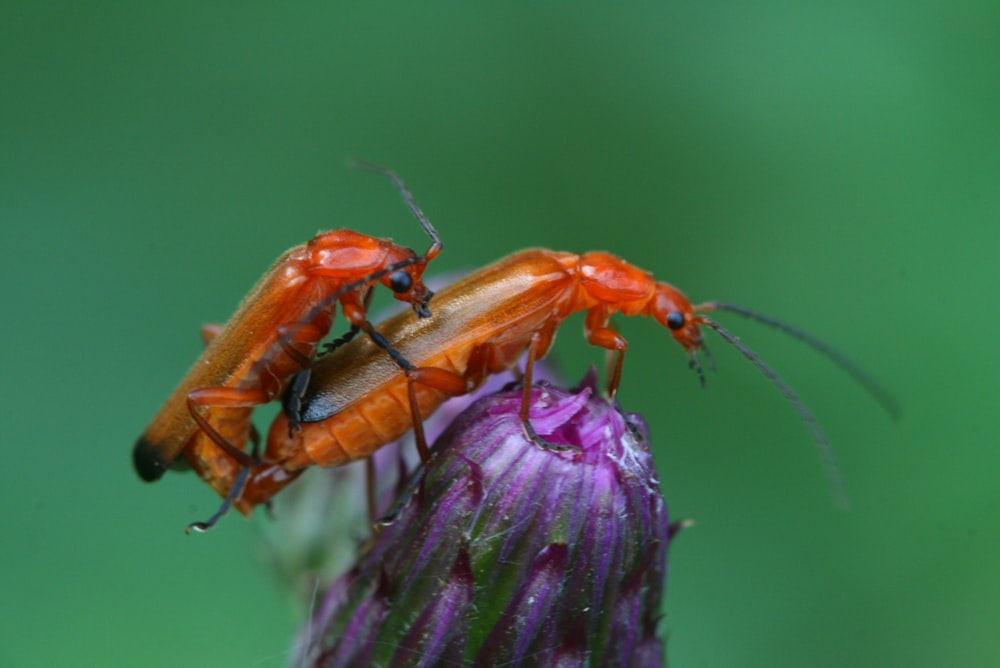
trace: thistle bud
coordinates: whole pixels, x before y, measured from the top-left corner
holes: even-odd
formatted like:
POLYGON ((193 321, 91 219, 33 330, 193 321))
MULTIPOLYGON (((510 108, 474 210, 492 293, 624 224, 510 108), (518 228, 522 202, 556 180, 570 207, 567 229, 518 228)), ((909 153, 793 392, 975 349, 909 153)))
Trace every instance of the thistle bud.
POLYGON ((546 446, 527 440, 519 415, 523 391, 511 388, 479 400, 458 417, 437 441, 431 462, 416 474, 410 491, 390 522, 356 564, 330 588, 302 637, 302 652, 294 665, 329 666, 465 665, 628 666, 663 666, 663 645, 656 633, 665 576, 669 529, 667 513, 647 446, 645 424, 638 415, 623 415, 597 392, 595 374, 589 374, 573 392, 541 384, 531 390, 530 421, 546 446))

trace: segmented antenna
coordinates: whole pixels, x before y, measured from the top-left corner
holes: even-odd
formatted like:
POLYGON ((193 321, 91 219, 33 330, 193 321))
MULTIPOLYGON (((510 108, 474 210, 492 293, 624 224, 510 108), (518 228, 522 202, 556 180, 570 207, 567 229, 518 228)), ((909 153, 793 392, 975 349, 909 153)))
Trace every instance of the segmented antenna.
POLYGON ((423 256, 426 261, 438 256, 442 248, 442 243, 439 235, 429 220, 416 203, 412 194, 398 175, 392 170, 377 164, 355 158, 350 161, 351 166, 378 174, 390 180, 397 190, 411 213, 419 222, 432 241, 432 245, 423 256))
POLYGON ((694 307, 698 311, 713 311, 717 310, 731 312, 767 325, 780 331, 806 344, 829 359, 847 373, 873 397, 894 420, 898 420, 901 414, 901 409, 895 398, 857 364, 825 342, 805 332, 778 320, 737 305, 719 302, 708 302, 694 307))
POLYGON ((820 427, 816 418, 794 391, 765 363, 749 348, 734 335, 710 318, 700 315, 697 322, 712 329, 742 354, 777 387, 779 391, 793 406, 810 431, 818 450, 836 505, 845 509, 850 506, 850 501, 837 459, 827 437, 820 427))
POLYGON ((702 389, 706 388, 706 380, 700 361, 698 354, 698 349, 693 349, 688 354, 688 365, 690 369, 695 371, 699 379, 702 389))

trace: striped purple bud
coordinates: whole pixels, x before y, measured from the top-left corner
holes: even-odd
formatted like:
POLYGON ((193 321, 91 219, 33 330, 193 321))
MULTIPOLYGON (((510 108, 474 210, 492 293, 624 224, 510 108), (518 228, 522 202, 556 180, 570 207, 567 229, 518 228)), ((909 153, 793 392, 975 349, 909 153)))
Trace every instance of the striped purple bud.
POLYGON ((329 589, 301 639, 302 653, 293 665, 325 666, 492 665, 599 666, 661 666, 664 652, 657 630, 664 584, 669 533, 668 517, 647 445, 645 424, 638 415, 622 416, 597 390, 594 373, 572 392, 541 384, 531 391, 530 421, 541 438, 556 447, 541 447, 527 440, 518 416, 523 394, 519 388, 481 398, 454 421, 435 445, 433 460, 417 476, 405 503, 356 564, 329 589))

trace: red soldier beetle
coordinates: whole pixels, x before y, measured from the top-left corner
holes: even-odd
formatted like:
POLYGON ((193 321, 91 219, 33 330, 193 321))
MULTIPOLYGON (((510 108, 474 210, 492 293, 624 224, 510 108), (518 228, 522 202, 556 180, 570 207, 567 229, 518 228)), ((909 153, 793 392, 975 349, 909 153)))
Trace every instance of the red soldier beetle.
MULTIPOLYGON (((219 484, 233 472, 211 469, 232 460, 247 471, 258 459, 245 451, 246 442, 255 438, 250 418, 253 409, 278 397, 294 375, 309 366, 319 343, 331 329, 337 303, 354 330, 373 331, 366 318, 368 297, 376 284, 381 283, 390 289, 396 299, 410 303, 417 318, 429 317, 428 301, 433 294, 421 281, 426 267, 442 250, 440 237, 397 175, 388 169, 360 161, 354 164, 387 177, 394 185, 432 242, 423 255, 393 243, 346 229, 323 233, 283 254, 251 290, 225 326, 202 328, 207 348, 138 439, 132 452, 136 471, 144 481, 157 481, 170 466, 178 467, 181 454, 223 496, 239 494, 238 480, 223 489, 219 484), (207 454, 212 451, 227 455, 223 458, 207 454)), ((191 526, 202 529, 215 522, 216 518, 191 526)), ((229 498, 216 516, 226 511, 229 498)), ((390 351, 390 358, 405 363, 390 351)))
POLYGON ((705 313, 723 310, 753 318, 802 340, 843 367, 894 415, 897 410, 888 395, 846 358, 815 338, 789 326, 742 308, 714 301, 693 306, 680 290, 608 253, 594 252, 581 255, 538 249, 518 252, 470 275, 437 294, 433 317, 421 321, 405 313, 383 322, 376 331, 416 367, 403 375, 371 339, 359 339, 320 359, 287 390, 285 412, 272 422, 265 451, 236 505, 245 514, 269 499, 310 465, 334 466, 366 457, 414 427, 419 445, 421 438, 420 415, 429 415, 450 396, 475 389, 487 376, 513 367, 526 349, 528 354, 523 378, 525 398, 521 417, 530 438, 545 446, 531 426, 527 409, 534 362, 546 354, 562 321, 574 312, 585 311, 585 336, 591 344, 616 353, 608 378, 608 394, 613 397, 619 385, 627 340, 608 326, 613 314, 649 316, 668 329, 687 354, 704 385, 698 353, 705 350, 700 327, 712 328, 762 372, 793 405, 812 433, 838 501, 846 502, 839 470, 828 441, 811 412, 788 385, 751 350, 705 313))

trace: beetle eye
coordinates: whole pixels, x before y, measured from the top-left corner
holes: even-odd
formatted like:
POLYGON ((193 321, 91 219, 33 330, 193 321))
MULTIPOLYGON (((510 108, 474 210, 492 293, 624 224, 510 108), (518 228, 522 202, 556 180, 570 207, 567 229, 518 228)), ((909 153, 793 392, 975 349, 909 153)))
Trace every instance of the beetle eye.
POLYGON ((678 330, 684 327, 685 323, 685 318, 682 312, 674 311, 668 314, 666 318, 667 326, 672 330, 678 330))
POLYGON ((389 280, 389 286, 392 291, 396 293, 404 293, 408 291, 412 288, 413 282, 411 276, 404 271, 397 271, 390 275, 389 280))

